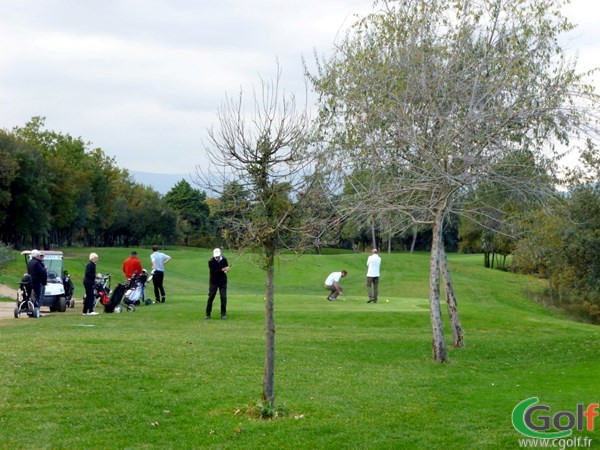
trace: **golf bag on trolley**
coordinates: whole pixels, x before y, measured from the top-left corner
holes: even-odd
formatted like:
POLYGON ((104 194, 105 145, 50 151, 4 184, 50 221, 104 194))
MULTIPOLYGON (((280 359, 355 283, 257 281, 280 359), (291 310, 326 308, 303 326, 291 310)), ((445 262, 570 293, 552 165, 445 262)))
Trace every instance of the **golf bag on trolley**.
POLYGON ((103 276, 101 273, 97 273, 94 285, 94 307, 99 303, 105 306, 109 302, 110 298, 111 290, 110 285, 111 277, 110 273, 103 276))
POLYGON ((17 306, 14 310, 14 317, 18 318, 20 314, 26 314, 30 317, 36 318, 40 317, 40 312, 39 307, 35 306, 34 295, 31 284, 31 278, 29 274, 24 274, 19 285, 19 290, 17 293, 17 306))
POLYGON ((126 288, 124 302, 127 305, 137 306, 143 303, 147 305, 151 304, 152 300, 145 298, 145 283, 151 280, 148 276, 147 270, 143 269, 141 274, 134 273, 133 276, 124 283, 126 288))

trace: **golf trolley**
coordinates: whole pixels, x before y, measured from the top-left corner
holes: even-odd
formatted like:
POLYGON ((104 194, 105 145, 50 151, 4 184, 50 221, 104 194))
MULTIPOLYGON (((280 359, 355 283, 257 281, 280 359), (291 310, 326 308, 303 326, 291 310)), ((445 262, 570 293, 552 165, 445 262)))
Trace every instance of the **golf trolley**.
MULTIPOLYGON (((110 274, 103 275, 101 274, 97 274, 94 287, 95 305, 99 303, 103 305, 105 313, 122 313, 121 299, 122 301, 130 288, 128 283, 129 281, 124 284, 118 284, 116 288, 113 291, 110 286, 111 278, 110 274)), ((135 305, 129 303, 125 300, 127 312, 135 312, 135 305)))
POLYGON ((30 317, 36 318, 40 318, 40 309, 35 306, 32 296, 31 275, 24 274, 19 285, 19 290, 17 293, 17 301, 16 299, 17 306, 14 310, 14 317, 18 319, 20 314, 26 314, 30 317))
POLYGON ((126 290, 124 296, 124 303, 130 306, 132 306, 134 311, 136 306, 142 304, 149 305, 152 303, 151 299, 145 298, 145 284, 152 279, 148 277, 148 273, 144 268, 140 274, 134 272, 133 276, 124 283, 126 290))
POLYGON ((99 303, 104 306, 109 303, 110 299, 111 290, 110 286, 111 278, 110 274, 103 275, 100 273, 98 273, 95 278, 93 293, 94 291, 94 309, 99 303))

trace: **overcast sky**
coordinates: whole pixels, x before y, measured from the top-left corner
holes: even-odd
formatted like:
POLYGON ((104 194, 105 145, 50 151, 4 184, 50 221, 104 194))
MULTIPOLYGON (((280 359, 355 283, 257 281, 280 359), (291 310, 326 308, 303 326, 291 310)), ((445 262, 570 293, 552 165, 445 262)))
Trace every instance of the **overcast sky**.
MULTIPOLYGON (((303 95, 302 57, 314 62, 313 51, 329 54, 339 31, 354 22, 354 14, 363 15, 372 10, 370 0, 0 0, 0 127, 8 130, 23 125, 33 116, 45 116, 47 129, 83 138, 116 159, 117 166, 135 171, 188 174, 199 164, 206 164, 204 144, 209 126, 217 125, 215 113, 227 94, 233 96, 258 84, 259 75, 271 80, 278 60, 283 71, 282 80, 287 90, 303 95)), ((565 12, 579 27, 565 47, 579 56, 579 69, 586 70, 600 65, 600 0, 574 0, 565 12)))

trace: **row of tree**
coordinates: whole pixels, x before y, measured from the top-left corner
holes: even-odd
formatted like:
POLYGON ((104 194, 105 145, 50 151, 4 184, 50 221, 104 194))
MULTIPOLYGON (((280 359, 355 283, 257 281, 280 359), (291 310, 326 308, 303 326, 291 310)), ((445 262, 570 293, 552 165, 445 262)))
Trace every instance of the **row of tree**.
POLYGON ((34 117, 22 127, 16 127, 11 131, 0 129, 0 241, 16 248, 44 248, 83 245, 91 247, 149 245, 153 243, 209 246, 221 243, 220 214, 217 209, 218 200, 207 198, 205 193, 192 187, 187 181, 181 180, 164 196, 150 187, 135 182, 126 169, 122 169, 99 148, 93 148, 81 138, 45 129, 43 117, 34 117))
MULTIPOLYGON (((76 245, 95 246, 132 246, 162 243, 201 246, 225 245, 235 248, 241 240, 238 234, 244 232, 227 225, 227 218, 239 215, 236 211, 241 205, 252 207, 250 193, 238 180, 227 180, 222 191, 213 198, 208 198, 205 192, 192 186, 185 180, 180 180, 164 197, 152 188, 138 183, 99 148, 94 148, 82 139, 44 128, 44 117, 34 117, 22 127, 15 127, 12 131, 0 130, 0 240, 16 248, 46 248, 76 245)), ((364 249, 382 240, 385 230, 376 222, 360 223, 349 218, 340 222, 334 232, 336 239, 321 240, 326 243, 364 249)), ((387 241, 397 249, 406 247, 406 236, 389 234, 387 241)), ((429 244, 427 228, 419 234, 417 249, 427 249, 429 244)), ((322 196, 314 201, 333 202, 325 195, 330 190, 324 190, 322 196)), ((318 214, 323 208, 316 203, 312 212, 318 214)), ((288 187, 281 185, 282 193, 290 194, 288 187)), ((328 217, 336 214, 333 210, 329 210, 328 217)))
POLYGON ((542 300, 571 312, 577 316, 600 324, 600 284, 598 280, 600 276, 600 153, 591 150, 583 152, 582 157, 583 167, 588 170, 572 174, 570 189, 559 199, 560 214, 549 215, 546 210, 540 209, 530 212, 521 223, 522 236, 512 242, 512 270, 519 272, 536 274, 549 280, 548 292, 542 300))
POLYGON ((44 129, 44 118, 35 117, 24 126, 14 128, 11 132, 0 129, 0 239, 17 248, 30 247, 45 248, 77 244, 92 246, 129 245, 149 240, 156 241, 175 238, 176 215, 156 191, 134 182, 126 170, 118 168, 112 158, 107 157, 100 148, 92 148, 80 138, 44 129))

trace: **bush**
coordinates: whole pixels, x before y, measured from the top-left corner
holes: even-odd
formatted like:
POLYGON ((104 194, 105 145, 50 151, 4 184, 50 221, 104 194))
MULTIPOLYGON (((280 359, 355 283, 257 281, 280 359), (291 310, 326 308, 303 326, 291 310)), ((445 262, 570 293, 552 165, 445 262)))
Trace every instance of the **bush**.
POLYGON ((13 250, 11 245, 7 245, 0 241, 0 267, 1 267, 8 263, 13 261, 14 259, 14 254, 12 250, 13 250))

